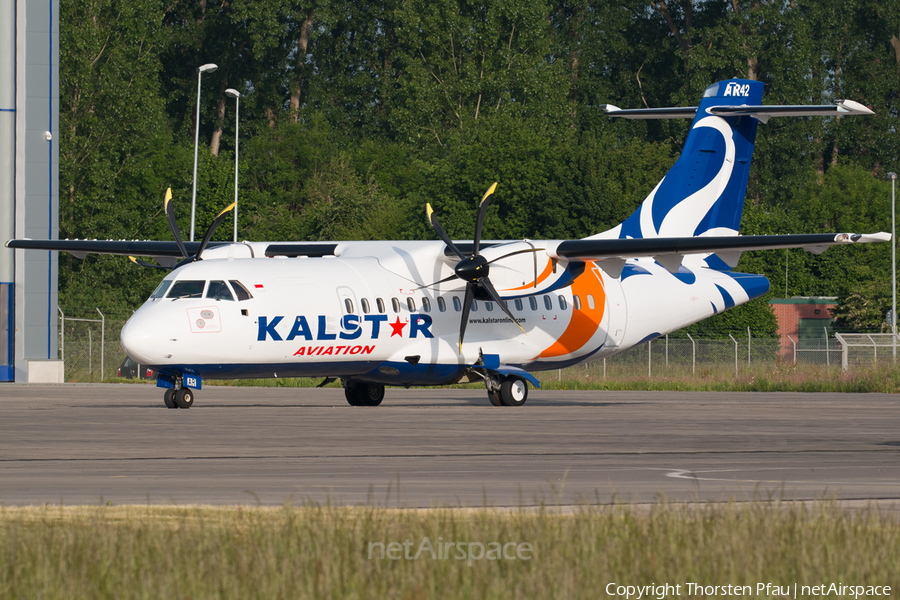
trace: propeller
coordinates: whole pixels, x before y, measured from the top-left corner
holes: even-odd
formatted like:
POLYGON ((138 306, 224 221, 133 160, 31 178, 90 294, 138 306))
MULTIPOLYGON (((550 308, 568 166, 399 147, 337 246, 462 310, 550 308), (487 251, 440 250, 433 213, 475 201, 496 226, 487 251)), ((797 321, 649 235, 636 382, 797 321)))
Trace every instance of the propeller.
POLYGON ((160 269, 165 270, 170 270, 170 268, 157 264, 152 263, 138 259, 133 256, 128 256, 129 260, 133 263, 140 266, 144 267, 160 269))
POLYGON ((164 198, 164 209, 169 226, 183 259, 172 267, 166 267, 130 257, 129 258, 133 263, 145 267, 165 269, 173 269, 198 260, 202 260, 201 255, 208 245, 215 231, 224 219, 227 213, 235 208, 236 202, 230 205, 217 214, 204 236, 196 253, 192 257, 188 252, 179 231, 175 214, 171 188, 168 188, 164 198))
POLYGON ((459 336, 459 353, 461 351, 472 301, 477 299, 494 301, 524 333, 525 332, 498 293, 489 279, 490 264, 514 255, 541 251, 541 249, 518 250, 489 261, 480 254, 481 235, 490 199, 497 186, 496 181, 482 197, 478 209, 472 254, 467 256, 454 244, 440 224, 430 204, 426 208, 428 220, 437 235, 461 260, 454 266, 454 274, 437 282, 419 288, 431 287, 457 278, 466 282, 459 336))

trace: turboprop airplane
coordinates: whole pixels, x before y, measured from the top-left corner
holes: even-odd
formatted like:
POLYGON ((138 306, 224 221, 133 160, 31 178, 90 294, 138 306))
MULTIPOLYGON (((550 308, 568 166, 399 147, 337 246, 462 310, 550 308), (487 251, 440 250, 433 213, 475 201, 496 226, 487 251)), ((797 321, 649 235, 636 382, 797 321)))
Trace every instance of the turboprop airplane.
POLYGON ((848 100, 825 106, 762 106, 762 82, 733 79, 708 86, 698 107, 625 110, 607 104, 604 109, 611 118, 693 118, 682 155, 630 218, 610 230, 579 240, 482 241, 481 234, 494 184, 479 203, 472 242, 450 240, 429 204, 426 215, 439 241, 211 242, 212 234, 230 207, 218 215, 199 244, 182 242, 169 194, 164 204, 175 241, 10 240, 7 247, 68 251, 79 257, 92 252, 155 257, 159 266, 132 258, 138 264, 172 268, 121 331, 121 345, 132 359, 157 371, 167 407, 189 408, 204 379, 314 376, 342 380, 347 401, 354 406, 380 405, 385 387, 482 382, 494 406, 518 406, 526 402, 529 384, 540 385, 533 373, 607 357, 761 296, 770 288, 765 276, 733 272, 742 251, 802 247, 818 253, 833 245, 890 240, 890 235, 843 233, 743 236, 738 233, 757 125, 777 116, 839 116, 873 114, 864 106, 848 100))

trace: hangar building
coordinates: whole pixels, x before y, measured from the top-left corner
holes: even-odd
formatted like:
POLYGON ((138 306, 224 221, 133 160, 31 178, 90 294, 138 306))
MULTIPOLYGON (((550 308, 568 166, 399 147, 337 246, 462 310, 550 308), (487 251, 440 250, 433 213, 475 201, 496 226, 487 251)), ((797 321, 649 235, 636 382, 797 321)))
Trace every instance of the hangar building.
MULTIPOLYGON (((0 0, 0 243, 15 238, 58 238, 58 216, 59 14, 59 0, 0 0)), ((57 255, 53 252, 16 252, 0 245, 0 381, 33 382, 62 382, 63 363, 58 360, 57 317, 57 255)))

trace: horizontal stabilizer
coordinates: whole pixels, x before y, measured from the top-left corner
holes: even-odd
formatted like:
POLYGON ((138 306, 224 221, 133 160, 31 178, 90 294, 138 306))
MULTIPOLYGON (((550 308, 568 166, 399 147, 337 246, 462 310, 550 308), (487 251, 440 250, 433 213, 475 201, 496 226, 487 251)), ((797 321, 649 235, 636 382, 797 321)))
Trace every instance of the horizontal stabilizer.
MULTIPOLYGON (((723 117, 746 116, 752 116, 765 124, 771 117, 831 116, 870 115, 875 113, 860 103, 850 100, 838 100, 834 105, 735 105, 712 106, 705 110, 709 114, 723 117)), ((600 106, 607 116, 634 119, 667 119, 678 118, 693 119, 696 115, 698 107, 651 108, 641 109, 622 109, 610 104, 605 104, 600 106)))

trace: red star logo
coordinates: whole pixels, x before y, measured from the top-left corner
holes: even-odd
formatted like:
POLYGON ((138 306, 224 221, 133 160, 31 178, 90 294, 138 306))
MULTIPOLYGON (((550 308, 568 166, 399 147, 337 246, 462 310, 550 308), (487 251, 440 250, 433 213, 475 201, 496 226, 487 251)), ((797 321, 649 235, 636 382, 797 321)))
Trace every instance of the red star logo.
POLYGON ((403 327, 405 327, 406 323, 401 322, 398 315, 396 323, 388 323, 392 329, 392 332, 390 337, 394 337, 396 335, 402 337, 403 327))

